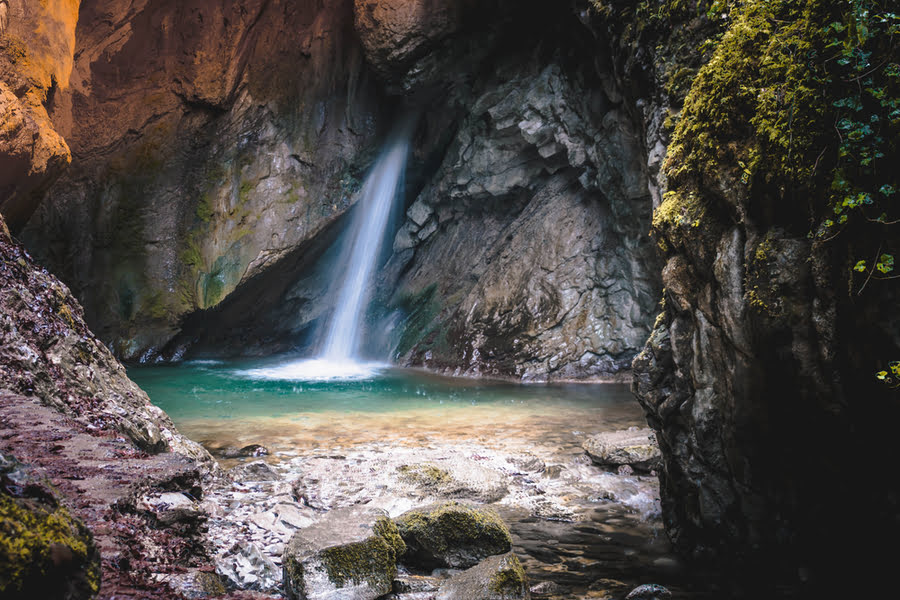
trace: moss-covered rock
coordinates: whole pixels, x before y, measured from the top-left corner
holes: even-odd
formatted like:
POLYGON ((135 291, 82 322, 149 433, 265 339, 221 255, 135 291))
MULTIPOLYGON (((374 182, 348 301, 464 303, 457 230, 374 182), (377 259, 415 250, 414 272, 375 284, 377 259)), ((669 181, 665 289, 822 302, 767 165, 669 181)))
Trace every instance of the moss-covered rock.
POLYGON ((0 454, 0 597, 12 600, 39 598, 71 600, 94 597, 100 590, 100 557, 89 530, 65 508, 58 503, 52 491, 43 482, 36 480, 28 470, 10 458, 0 454))
POLYGON ((395 520, 401 536, 406 544, 406 552, 403 557, 404 563, 427 569, 440 567, 463 568, 471 567, 487 557, 508 552, 511 548, 512 542, 509 530, 494 510, 483 508, 478 509, 455 502, 451 502, 424 509, 407 512, 395 520))
POLYGON ((437 600, 517 600, 530 598, 527 576, 518 558, 511 552, 503 555, 490 557, 473 567, 448 579, 441 588, 437 596, 437 600))
POLYGON ((372 600, 391 591, 393 579, 397 571, 397 560, 407 549, 396 526, 383 511, 366 507, 351 507, 332 511, 321 521, 296 533, 285 548, 283 559, 283 572, 285 592, 290 599, 313 600, 339 597, 350 600, 372 600))

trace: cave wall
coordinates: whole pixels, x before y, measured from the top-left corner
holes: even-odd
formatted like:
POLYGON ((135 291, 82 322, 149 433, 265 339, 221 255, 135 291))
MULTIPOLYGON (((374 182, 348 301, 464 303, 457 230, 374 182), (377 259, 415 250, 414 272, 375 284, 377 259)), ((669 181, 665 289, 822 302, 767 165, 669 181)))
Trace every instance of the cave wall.
MULTIPOLYGON (((595 65, 578 66, 547 35, 546 44, 554 50, 529 50, 491 62, 491 73, 475 82, 466 114, 437 172, 414 201, 393 241, 394 254, 386 269, 382 304, 405 315, 394 352, 399 361, 459 375, 496 376, 530 380, 569 379, 609 376, 628 369, 636 350, 646 337, 660 290, 653 243, 646 237, 651 202, 641 137, 616 88, 595 65)), ((567 13, 574 23, 559 23, 561 29, 581 26, 567 13)))
POLYGON ((83 302, 91 325, 123 359, 151 358, 178 330, 182 315, 215 306, 243 281, 248 280, 318 233, 348 208, 385 112, 353 31, 353 3, 345 0, 322 2, 255 1, 247 2, 133 2, 90 0, 81 5, 71 86, 56 93, 50 112, 55 126, 72 147, 73 165, 50 190, 21 236, 38 257, 69 283, 83 302))
MULTIPOLYGON (((550 10, 542 3, 442 2, 438 11, 426 0, 393 3, 394 11, 367 0, 300 4, 274 1, 239 4, 83 2, 72 49, 70 20, 62 19, 61 59, 49 71, 28 75, 5 34, 1 41, 5 112, 45 149, 25 156, 15 135, 3 138, 2 157, 17 179, 4 180, 4 215, 25 196, 26 215, 39 193, 68 160, 60 132, 72 148, 73 166, 53 185, 22 236, 72 286, 102 337, 124 357, 150 357, 167 344, 173 356, 204 343, 238 349, 258 339, 254 353, 285 349, 326 313, 330 257, 352 199, 400 93, 424 109, 412 156, 405 208, 376 291, 383 309, 369 316, 372 329, 393 325, 396 360, 458 374, 543 379, 605 376, 622 371, 645 338, 649 340, 634 362, 634 390, 660 442, 666 464, 660 473, 666 529, 683 555, 737 564, 752 558, 826 579, 835 566, 858 563, 847 552, 866 548, 869 531, 896 532, 899 493, 884 469, 898 458, 892 432, 898 410, 896 391, 873 377, 898 352, 897 291, 877 279, 874 294, 844 293, 859 288, 848 248, 895 250, 896 236, 853 234, 851 245, 826 244, 811 230, 809 212, 826 188, 783 179, 775 167, 785 153, 747 125, 760 122, 751 99, 777 102, 792 90, 758 81, 780 71, 745 54, 806 13, 734 26, 730 3, 584 1, 550 10), (729 62, 724 47, 741 57, 733 77, 716 80, 708 70, 729 62), (850 488, 856 519, 843 518, 847 509, 834 487, 850 488), (736 31, 747 35, 746 46, 728 46, 736 31), (705 152, 701 169, 691 162, 692 148, 705 152), (719 108, 705 113, 703 98, 717 98, 719 108)), ((35 31, 20 3, 8 5, 2 27, 25 41, 35 31)), ((748 3, 777 10, 820 9, 828 3, 748 3)))
MULTIPOLYGON (((625 372, 648 334, 659 296, 659 267, 652 241, 646 236, 653 197, 639 112, 625 104, 601 44, 570 9, 548 12, 538 3, 448 4, 445 11, 426 11, 426 2, 395 3, 392 12, 377 3, 356 2, 356 25, 367 62, 395 103, 406 102, 405 113, 419 116, 397 231, 388 238, 367 324, 368 352, 375 357, 450 373, 538 380, 610 377, 625 372), (584 55, 599 54, 586 65, 584 55)), ((251 354, 290 350, 308 354, 315 352, 317 327, 328 313, 341 265, 337 262, 342 221, 293 251, 267 273, 238 290, 215 308, 190 316, 164 351, 164 356, 235 351, 251 354)))

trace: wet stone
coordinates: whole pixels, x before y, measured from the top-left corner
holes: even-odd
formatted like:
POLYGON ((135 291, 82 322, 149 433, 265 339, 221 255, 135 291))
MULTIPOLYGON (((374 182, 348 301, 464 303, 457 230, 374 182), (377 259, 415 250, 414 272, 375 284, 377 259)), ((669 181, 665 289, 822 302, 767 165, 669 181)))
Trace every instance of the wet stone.
POLYGON ((411 511, 397 518, 396 522, 401 535, 407 546, 407 551, 403 558, 404 564, 429 569, 440 567, 465 568, 471 567, 487 557, 508 552, 512 543, 509 530, 498 515, 492 509, 476 508, 453 502, 411 511))
POLYGON ((436 600, 515 600, 531 598, 526 575, 518 558, 512 552, 502 555, 489 557, 477 565, 450 578, 444 583, 436 596, 436 600))
POLYGON ((627 430, 599 433, 590 437, 583 443, 583 448, 593 462, 599 465, 615 468, 626 466, 638 471, 646 472, 659 467, 661 456, 653 431, 648 428, 640 429, 634 427, 627 430))
POLYGON ((243 482, 255 482, 276 481, 282 478, 273 468, 263 461, 255 461, 250 463, 236 466, 228 471, 229 475, 236 481, 243 482))
POLYGON ((672 593, 666 588, 657 584, 644 584, 634 589, 626 596, 626 600, 667 600, 672 598, 672 593))
POLYGON ((384 511, 364 506, 355 506, 331 511, 321 521, 294 534, 284 551, 283 558, 283 577, 285 594, 292 600, 323 600, 340 598, 346 600, 372 600, 391 592, 397 571, 397 560, 406 548, 396 527, 384 511))

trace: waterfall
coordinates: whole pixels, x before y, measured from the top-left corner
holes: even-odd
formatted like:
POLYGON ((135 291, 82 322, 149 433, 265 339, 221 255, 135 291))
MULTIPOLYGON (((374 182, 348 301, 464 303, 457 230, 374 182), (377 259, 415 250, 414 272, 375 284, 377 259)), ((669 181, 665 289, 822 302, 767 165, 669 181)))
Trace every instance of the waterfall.
POLYGON ((402 179, 407 158, 409 143, 406 135, 402 135, 391 141, 375 164, 361 190, 348 243, 350 253, 336 306, 329 325, 327 338, 321 358, 334 362, 353 361, 357 358, 360 344, 360 324, 367 307, 369 297, 368 292, 372 276, 384 239, 392 206, 402 179))
POLYGON ((345 242, 347 249, 344 254, 348 263, 340 270, 344 273, 337 296, 335 309, 327 326, 327 335, 323 349, 318 358, 302 360, 238 372, 245 376, 264 379, 310 380, 345 380, 371 377, 386 365, 359 360, 361 341, 361 322, 367 308, 371 281, 387 230, 392 206, 398 193, 404 172, 414 122, 407 119, 387 144, 362 186, 345 242))

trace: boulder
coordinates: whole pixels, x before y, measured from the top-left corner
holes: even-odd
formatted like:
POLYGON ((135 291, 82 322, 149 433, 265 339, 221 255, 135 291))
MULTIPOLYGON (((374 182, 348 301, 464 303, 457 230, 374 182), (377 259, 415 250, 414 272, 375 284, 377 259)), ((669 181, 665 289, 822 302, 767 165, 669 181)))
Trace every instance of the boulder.
POLYGON ((260 591, 269 591, 277 589, 278 575, 278 569, 274 562, 268 558, 256 544, 241 542, 236 543, 227 550, 216 557, 215 563, 217 573, 228 581, 231 586, 241 589, 260 591))
POLYGON ((631 428, 627 430, 600 433, 589 437, 583 444, 583 448, 594 463, 603 466, 613 467, 630 466, 632 469, 645 472, 659 467, 661 456, 653 431, 648 428, 641 429, 631 428))
POLYGON ((505 475, 497 470, 482 466, 471 460, 449 460, 439 465, 429 462, 408 464, 398 467, 397 471, 403 481, 413 485, 426 495, 441 498, 466 499, 486 503, 497 502, 508 494, 508 483, 505 475))
POLYGON ((645 584, 639 586, 634 589, 626 596, 626 600, 665 600, 672 597, 672 593, 666 588, 657 584, 645 584))
POLYGON ((511 552, 503 555, 489 557, 474 567, 450 577, 441 587, 435 600, 512 600, 527 599, 531 597, 525 572, 518 558, 511 552))
POLYGON ((456 32, 460 25, 463 3, 459 0, 437 3, 421 0, 403 0, 392 2, 378 2, 374 0, 354 0, 355 27, 369 62, 382 77, 389 78, 401 75, 417 60, 434 48, 436 43, 456 32))
POLYGON ((429 570, 441 567, 460 568, 470 568, 489 556, 510 552, 512 544, 510 533, 503 521, 493 510, 482 508, 478 509, 455 502, 451 502, 419 510, 409 511, 395 520, 401 537, 406 544, 406 553, 403 557, 403 563, 429 570))
POLYGON ((94 597, 100 589, 100 554, 87 527, 58 502, 51 488, 31 471, 10 457, 0 454, 0 598, 50 598, 69 600, 94 597))
POLYGON ((283 576, 285 593, 291 600, 322 600, 339 598, 343 600, 372 600, 391 592, 393 580, 397 573, 397 560, 406 549, 397 528, 384 511, 363 506, 355 506, 331 511, 321 521, 294 534, 283 553, 283 576))

